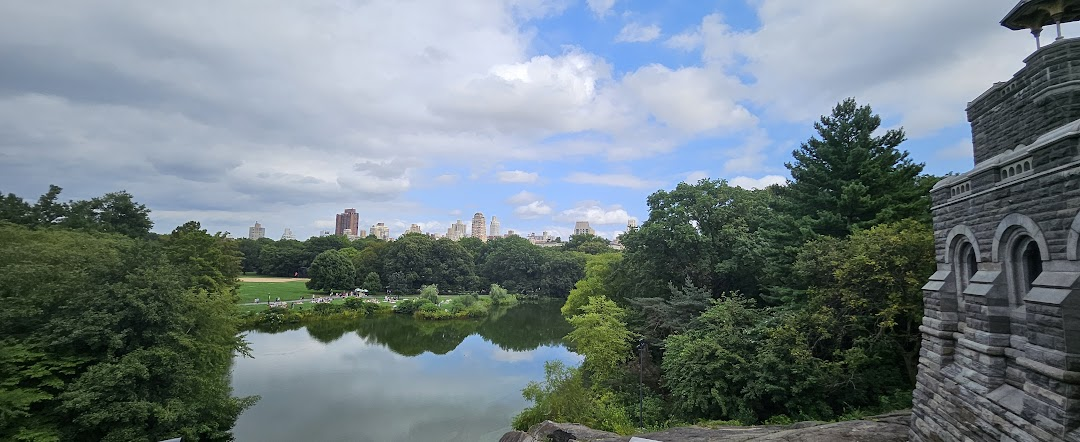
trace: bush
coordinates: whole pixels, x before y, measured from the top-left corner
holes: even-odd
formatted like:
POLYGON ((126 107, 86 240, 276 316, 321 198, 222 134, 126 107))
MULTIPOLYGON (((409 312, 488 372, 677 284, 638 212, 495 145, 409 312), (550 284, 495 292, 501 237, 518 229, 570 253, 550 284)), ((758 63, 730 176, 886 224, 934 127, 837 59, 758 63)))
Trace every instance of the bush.
POLYGON ((633 432, 633 424, 626 410, 619 402, 612 392, 586 388, 582 369, 575 367, 568 367, 559 361, 550 361, 545 364, 545 378, 542 383, 530 382, 522 392, 523 396, 534 403, 515 417, 512 424, 515 429, 526 432, 529 427, 545 420, 551 420, 561 422, 576 422, 598 430, 611 431, 621 434, 629 434, 633 432))

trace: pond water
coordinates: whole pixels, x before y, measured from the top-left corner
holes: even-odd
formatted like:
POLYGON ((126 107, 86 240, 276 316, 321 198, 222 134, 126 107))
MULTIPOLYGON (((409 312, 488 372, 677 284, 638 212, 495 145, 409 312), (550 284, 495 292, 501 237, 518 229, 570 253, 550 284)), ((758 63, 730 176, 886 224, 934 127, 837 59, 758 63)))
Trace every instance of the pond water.
POLYGON ((249 333, 246 339, 251 343, 253 358, 235 358, 232 384, 236 396, 260 395, 262 399, 240 416, 233 431, 238 441, 497 441, 509 428, 512 417, 528 405, 519 392, 530 381, 542 380, 544 361, 557 360, 576 365, 581 359, 563 346, 563 337, 571 329, 559 314, 560 302, 523 303, 482 320, 420 321, 398 315, 349 321, 320 322, 296 329, 249 333))

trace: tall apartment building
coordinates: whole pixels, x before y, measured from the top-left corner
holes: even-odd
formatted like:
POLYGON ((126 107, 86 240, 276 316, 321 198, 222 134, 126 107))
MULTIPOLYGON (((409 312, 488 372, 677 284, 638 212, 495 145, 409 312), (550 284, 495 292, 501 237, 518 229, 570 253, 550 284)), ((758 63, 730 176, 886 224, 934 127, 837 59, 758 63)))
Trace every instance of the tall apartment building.
POLYGON ((407 233, 415 233, 419 234, 422 233, 421 228, 418 224, 414 223, 412 223, 409 228, 407 233))
POLYGON ((249 239, 256 240, 265 237, 265 228, 262 227, 260 223, 256 221, 252 227, 249 227, 249 239))
POLYGON ((471 236, 475 238, 481 239, 482 241, 486 241, 487 237, 486 220, 483 214, 479 212, 474 214, 472 219, 471 232, 471 236))
POLYGON ((337 214, 336 219, 335 235, 357 235, 359 231, 358 225, 359 221, 359 217, 355 209, 349 208, 351 209, 345 209, 344 213, 337 214))
POLYGON ((586 234, 591 235, 595 235, 595 230, 592 229, 587 221, 579 221, 575 223, 574 235, 579 235, 586 234))
POLYGON ((389 227, 384 224, 384 223, 380 222, 372 226, 371 225, 370 233, 378 239, 386 241, 390 241, 390 234, 389 227))
POLYGON ((637 230, 638 226, 638 223, 636 219, 632 218, 629 218, 627 222, 627 232, 633 231, 637 230))
POLYGON ((498 221, 496 216, 492 216, 488 234, 489 237, 499 237, 501 234, 501 223, 498 221))
POLYGON ((285 228, 283 233, 281 237, 281 240, 294 240, 296 239, 293 233, 290 228, 285 228))

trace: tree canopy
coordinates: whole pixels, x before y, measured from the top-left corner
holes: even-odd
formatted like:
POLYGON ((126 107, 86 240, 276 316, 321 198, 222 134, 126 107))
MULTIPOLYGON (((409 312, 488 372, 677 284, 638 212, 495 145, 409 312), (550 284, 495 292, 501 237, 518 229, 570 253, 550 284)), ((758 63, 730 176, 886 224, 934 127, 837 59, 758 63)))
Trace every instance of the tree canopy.
POLYGON ((796 215, 805 218, 818 234, 837 237, 847 235, 854 229, 911 218, 929 221, 929 190, 935 181, 919 177, 924 165, 912 162, 907 152, 897 148, 906 138, 902 128, 886 130, 882 135, 874 135, 881 125, 881 118, 867 105, 859 106, 854 99, 849 98, 838 104, 829 116, 823 116, 814 126, 819 136, 812 137, 793 152, 794 161, 786 164, 793 178, 786 188, 791 209, 796 215))

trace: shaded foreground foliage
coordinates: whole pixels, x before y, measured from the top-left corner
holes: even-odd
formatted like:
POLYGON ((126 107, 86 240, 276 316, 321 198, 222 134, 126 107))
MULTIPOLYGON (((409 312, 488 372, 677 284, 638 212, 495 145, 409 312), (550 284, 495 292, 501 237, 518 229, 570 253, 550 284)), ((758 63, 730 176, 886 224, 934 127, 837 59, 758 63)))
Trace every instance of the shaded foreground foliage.
POLYGON ((930 224, 928 191, 937 178, 920 175, 922 168, 896 147, 903 141, 902 129, 875 136, 880 120, 868 107, 847 99, 814 126, 819 133, 795 151, 790 183, 758 190, 736 189, 722 180, 703 180, 649 196, 650 218, 620 239, 627 249, 620 255, 594 255, 587 261, 585 275, 570 293, 562 312, 574 326, 571 343, 586 359, 580 367, 549 365, 546 380, 528 387, 523 394, 535 403, 513 421, 518 429, 546 419, 579 422, 604 430, 626 433, 635 427, 656 428, 678 423, 715 420, 747 424, 840 419, 909 406, 919 350, 923 284, 934 269, 933 236, 930 224), (604 320, 590 315, 599 309, 605 311, 604 320))
MULTIPOLYGON (((132 238, 115 234, 82 232, 53 227, 36 230, 0 222, 0 440, 128 441, 161 440, 181 436, 188 440, 229 440, 235 419, 255 398, 232 398, 228 374, 234 352, 247 350, 236 333, 234 286, 240 258, 234 244, 220 235, 209 235, 195 223, 186 224, 158 241, 132 238)), ((87 230, 124 233, 137 238, 149 237, 149 232, 94 228, 87 230)))

